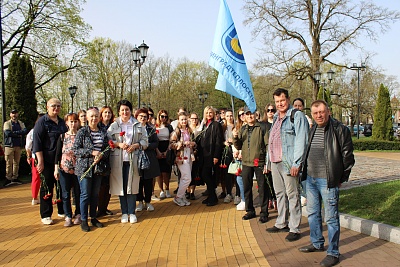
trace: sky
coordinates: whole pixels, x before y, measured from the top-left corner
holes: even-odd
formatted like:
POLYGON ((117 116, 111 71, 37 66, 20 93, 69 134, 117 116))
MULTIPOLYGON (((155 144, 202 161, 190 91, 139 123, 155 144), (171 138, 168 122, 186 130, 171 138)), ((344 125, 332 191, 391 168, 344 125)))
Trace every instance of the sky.
MULTIPOLYGON (((185 57, 191 60, 208 62, 209 55, 212 47, 219 8, 220 0, 141 0, 87 0, 83 8, 82 16, 86 22, 92 26, 91 38, 102 37, 109 38, 115 41, 125 41, 138 46, 144 41, 149 47, 149 53, 157 57, 168 55, 173 59, 179 59, 185 57)), ((400 55, 399 51, 400 39, 400 22, 391 25, 391 29, 382 36, 377 44, 367 39, 360 39, 360 43, 369 50, 376 53, 372 60, 374 67, 379 67, 384 70, 386 75, 394 75, 400 83, 400 55)), ((253 40, 250 27, 243 24, 245 17, 243 9, 244 1, 234 0, 227 0, 247 64, 250 70, 258 58, 258 48, 262 46, 260 40, 253 40)), ((393 10, 400 10, 400 0, 372 0, 377 4, 393 10)), ((346 56, 349 61, 360 64, 362 53, 355 51, 346 56)))

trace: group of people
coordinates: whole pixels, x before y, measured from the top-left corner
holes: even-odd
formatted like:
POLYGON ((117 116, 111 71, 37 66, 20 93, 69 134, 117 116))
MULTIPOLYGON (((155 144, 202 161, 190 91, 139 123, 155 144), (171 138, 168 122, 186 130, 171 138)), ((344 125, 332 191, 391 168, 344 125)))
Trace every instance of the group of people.
MULTIPOLYGON (((338 245, 340 232, 338 209, 339 186, 347 181, 354 163, 353 148, 349 130, 331 117, 327 103, 319 99, 311 104, 311 113, 314 123, 302 111, 305 102, 300 98, 295 99, 292 107, 287 89, 278 88, 273 94, 274 104, 266 104, 262 119, 260 114, 245 107, 238 110, 236 120, 232 110, 224 109, 218 110, 208 105, 204 110, 202 121, 196 113, 187 113, 183 107, 179 109, 176 120, 171 122, 167 110, 161 109, 156 116, 152 109, 142 108, 135 110, 127 99, 119 101, 117 107, 119 117, 115 118, 111 107, 106 106, 101 109, 90 108, 85 112, 67 114, 63 119, 59 117, 61 102, 53 97, 47 104, 47 113, 38 119, 33 130, 28 134, 27 151, 28 159, 32 166, 32 184, 33 204, 40 202, 40 212, 43 224, 52 224, 53 203, 57 204, 59 216, 65 216, 65 226, 80 224, 83 231, 90 231, 89 218, 93 227, 104 227, 97 217, 113 213, 107 208, 111 195, 119 195, 122 223, 137 223, 135 212, 155 209, 150 200, 172 197, 169 185, 173 165, 177 166, 178 186, 172 202, 182 207, 191 205, 190 201, 196 198, 194 194, 196 186, 206 184, 207 190, 201 194, 207 197, 201 202, 208 206, 216 206, 221 198, 226 203, 234 202, 239 210, 246 210, 243 221, 257 217, 253 203, 253 179, 257 180, 259 201, 261 209, 259 220, 262 224, 269 220, 269 209, 273 208, 279 212, 274 226, 266 229, 269 233, 287 232, 286 241, 294 241, 300 239, 301 205, 300 199, 301 191, 307 199, 307 206, 311 244, 299 250, 303 252, 324 251, 321 208, 325 208, 325 219, 328 225, 329 245, 326 258, 321 262, 321 266, 332 266, 340 262, 338 245), (230 165, 239 163, 235 173, 228 171, 230 165), (159 198, 153 193, 156 181, 160 190, 159 198), (72 212, 71 191, 75 202, 75 213, 72 212), (34 198, 35 194, 40 186, 40 198, 34 198), (221 186, 221 194, 217 196, 217 185, 221 186), (143 161, 147 161, 147 167, 143 167, 143 161), (52 195, 55 186, 56 198, 52 195), (237 189, 233 197, 233 186, 237 189)), ((23 147, 23 136, 27 131, 22 122, 17 123, 13 115, 5 133, 14 147, 23 147)), ((17 178, 7 162, 7 177, 11 183, 17 178)))

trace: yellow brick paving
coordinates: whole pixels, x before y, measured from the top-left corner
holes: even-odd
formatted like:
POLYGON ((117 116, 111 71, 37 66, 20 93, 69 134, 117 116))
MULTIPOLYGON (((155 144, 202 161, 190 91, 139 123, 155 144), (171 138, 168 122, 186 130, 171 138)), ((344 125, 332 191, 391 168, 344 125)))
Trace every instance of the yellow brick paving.
MULTIPOLYGON (((64 220, 57 217, 57 209, 54 205, 53 219, 56 224, 49 226, 42 225, 39 213, 39 205, 31 206, 30 189, 30 184, 0 189, 1 222, 0 227, 0 266, 165 266, 270 266, 259 247, 250 225, 250 221, 242 221, 243 211, 237 211, 232 203, 224 204, 221 200, 219 205, 212 207, 207 207, 201 203, 200 192, 204 191, 204 187, 199 187, 197 191, 197 200, 191 201, 192 205, 188 207, 178 207, 172 202, 172 198, 153 203, 155 212, 142 211, 137 213, 138 219, 138 224, 121 224, 119 202, 118 197, 112 197, 109 208, 117 214, 100 218, 101 222, 105 224, 104 228, 91 227, 92 231, 85 233, 81 231, 80 226, 64 227, 64 220)), ((171 182, 171 189, 176 189, 176 182, 171 182)))

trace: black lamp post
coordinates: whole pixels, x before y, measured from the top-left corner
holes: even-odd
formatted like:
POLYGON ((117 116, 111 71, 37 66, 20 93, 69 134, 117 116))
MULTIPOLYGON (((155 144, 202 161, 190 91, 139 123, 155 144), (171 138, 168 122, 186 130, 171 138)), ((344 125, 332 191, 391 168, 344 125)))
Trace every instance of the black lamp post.
POLYGON ((73 112, 74 108, 73 109, 73 104, 74 102, 73 101, 76 94, 77 88, 76 86, 72 86, 68 88, 70 96, 71 96, 72 101, 71 108, 71 112, 73 112))
POLYGON ((141 67, 144 63, 147 56, 147 54, 149 47, 144 42, 138 47, 135 46, 131 51, 133 54, 133 60, 136 68, 137 66, 138 68, 138 108, 140 108, 140 96, 141 90, 140 85, 141 87, 140 80, 140 71, 141 67))
MULTIPOLYGON (((315 80, 316 80, 318 85, 321 84, 323 91, 323 99, 325 102, 325 88, 327 84, 325 80, 322 80, 321 82, 321 72, 317 71, 314 75, 315 80)), ((327 73, 328 79, 330 84, 333 79, 335 74, 335 73, 331 68, 327 73)))
POLYGON ((204 111, 204 103, 208 97, 208 93, 206 92, 202 93, 204 92, 200 92, 198 95, 200 102, 201 100, 202 106, 202 111, 204 111))
POLYGON ((353 66, 350 67, 350 69, 355 70, 357 70, 357 82, 358 80, 357 87, 357 139, 359 139, 359 135, 360 129, 359 130, 360 120, 360 70, 364 70, 366 67, 365 63, 361 63, 361 65, 357 65, 357 63, 353 63, 353 66))

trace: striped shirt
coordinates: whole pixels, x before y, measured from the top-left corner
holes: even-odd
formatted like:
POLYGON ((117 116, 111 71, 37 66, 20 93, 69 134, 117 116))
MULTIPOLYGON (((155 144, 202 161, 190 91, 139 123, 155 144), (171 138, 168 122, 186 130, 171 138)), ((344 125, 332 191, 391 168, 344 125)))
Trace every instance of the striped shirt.
POLYGON ((309 155, 307 161, 307 174, 314 178, 326 178, 327 174, 326 164, 325 160, 325 156, 324 135, 325 127, 317 127, 313 137, 310 144, 310 148, 309 155))
POLYGON ((101 149, 103 145, 103 140, 101 131, 100 130, 98 131, 91 131, 91 136, 92 142, 94 146, 94 150, 97 151, 101 151, 101 149))

